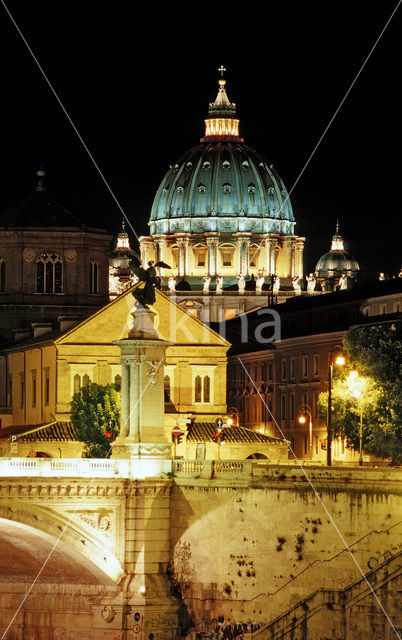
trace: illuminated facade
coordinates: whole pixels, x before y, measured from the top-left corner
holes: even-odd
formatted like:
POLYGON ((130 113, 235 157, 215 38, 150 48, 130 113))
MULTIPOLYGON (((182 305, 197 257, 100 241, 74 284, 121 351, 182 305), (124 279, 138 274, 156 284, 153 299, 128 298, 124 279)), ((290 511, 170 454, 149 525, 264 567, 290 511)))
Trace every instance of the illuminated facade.
POLYGON ((209 112, 205 124, 205 134, 200 143, 185 154, 165 175, 154 199, 150 219, 150 236, 140 238, 141 260, 144 265, 151 259, 165 261, 172 269, 161 269, 163 289, 176 297, 179 304, 192 308, 192 312, 203 320, 218 321, 259 305, 264 306, 267 302, 257 296, 266 295, 273 290, 277 301, 294 294, 294 281, 303 277, 303 258, 304 238, 295 235, 295 220, 287 191, 277 172, 257 151, 246 145, 239 135, 239 122, 234 104, 229 101, 226 91, 226 81, 221 77, 216 100, 209 105, 209 112))

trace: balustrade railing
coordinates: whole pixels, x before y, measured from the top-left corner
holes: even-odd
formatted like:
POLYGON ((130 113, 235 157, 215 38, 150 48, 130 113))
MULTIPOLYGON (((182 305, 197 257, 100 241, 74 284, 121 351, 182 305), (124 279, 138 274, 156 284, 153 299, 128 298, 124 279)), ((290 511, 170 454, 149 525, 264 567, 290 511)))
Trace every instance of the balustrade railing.
POLYGON ((21 477, 25 476, 38 477, 71 477, 124 478, 139 479, 147 477, 153 477, 171 473, 172 469, 172 460, 143 459, 139 460, 129 459, 120 459, 68 458, 53 459, 39 458, 15 458, 0 458, 0 477, 21 477))

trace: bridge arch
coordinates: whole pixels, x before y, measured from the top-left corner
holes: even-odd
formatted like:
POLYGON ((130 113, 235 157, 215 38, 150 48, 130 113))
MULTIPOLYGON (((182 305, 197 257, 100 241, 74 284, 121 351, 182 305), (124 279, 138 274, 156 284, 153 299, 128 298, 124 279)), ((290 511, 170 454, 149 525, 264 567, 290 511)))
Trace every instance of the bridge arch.
POLYGON ((98 537, 90 535, 86 529, 64 515, 50 509, 33 504, 18 502, 18 503, 0 504, 0 544, 4 542, 17 559, 18 552, 30 562, 32 568, 37 566, 36 560, 40 560, 39 569, 46 560, 47 569, 43 570, 43 575, 51 575, 59 573, 58 564, 62 563, 67 578, 70 575, 74 582, 81 579, 90 583, 118 584, 126 575, 110 543, 103 544, 98 537))

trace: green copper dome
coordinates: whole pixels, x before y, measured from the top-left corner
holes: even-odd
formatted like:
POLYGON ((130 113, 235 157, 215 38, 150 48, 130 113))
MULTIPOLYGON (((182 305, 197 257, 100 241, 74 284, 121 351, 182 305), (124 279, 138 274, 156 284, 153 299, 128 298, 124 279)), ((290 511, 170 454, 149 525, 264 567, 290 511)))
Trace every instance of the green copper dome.
POLYGON ((234 105, 228 101, 224 82, 221 78, 217 99, 209 107, 205 137, 200 140, 200 144, 184 154, 178 162, 170 168, 161 183, 154 200, 150 220, 150 235, 180 232, 197 233, 214 231, 226 233, 240 232, 294 234, 295 221, 290 201, 283 182, 271 165, 257 152, 245 144, 238 134, 238 122, 234 105))

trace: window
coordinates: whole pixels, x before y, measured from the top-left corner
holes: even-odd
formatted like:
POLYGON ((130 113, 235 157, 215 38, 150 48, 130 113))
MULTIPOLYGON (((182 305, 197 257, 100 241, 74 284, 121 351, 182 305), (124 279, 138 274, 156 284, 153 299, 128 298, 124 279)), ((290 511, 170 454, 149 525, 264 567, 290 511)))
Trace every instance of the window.
POLYGON ((292 380, 295 376, 295 358, 293 357, 290 358, 289 376, 292 380))
POLYGON ((387 305, 386 303, 384 304, 380 304, 380 315, 386 315, 387 313, 387 305))
POLYGON ((97 263, 93 258, 90 262, 90 270, 89 274, 90 278, 89 287, 89 293, 92 294, 97 294, 98 292, 98 265, 97 263))
POLYGON ((308 356, 303 356, 302 359, 302 375, 303 377, 307 377, 308 375, 308 356))
POLYGON ((81 378, 79 374, 75 374, 77 375, 74 375, 74 395, 78 394, 80 390, 81 386, 81 378))
POLYGON ((23 408, 25 404, 25 375, 24 373, 20 373, 20 408, 23 408))
POLYGON ((32 407, 36 407, 37 386, 37 382, 36 371, 32 371, 31 373, 32 377, 32 407))
POLYGON ((12 387, 12 380, 13 382, 12 374, 8 374, 7 383, 8 381, 7 390, 7 406, 11 407, 12 405, 12 392, 13 388, 12 387))
POLYGON ((0 261, 0 292, 5 292, 6 288, 6 264, 5 260, 1 258, 0 261))
POLYGON ((267 379, 271 381, 272 379, 272 363, 269 363, 267 369, 267 379))
POLYGON ((256 267, 258 263, 258 261, 260 250, 257 245, 252 245, 250 248, 249 253, 250 257, 249 266, 252 267, 256 267))
POLYGON ((290 395, 290 399, 289 418, 292 420, 296 419, 295 418, 295 397, 293 393, 291 394, 290 395))
POLYGON ((314 354, 313 359, 313 374, 314 376, 318 376, 319 374, 319 356, 318 354, 314 354))
POLYGON ((394 313, 400 313, 401 311, 401 303, 399 302, 395 302, 394 305, 394 313))
POLYGON ((287 360, 283 359, 281 361, 281 380, 286 380, 286 361, 287 360))
POLYGON ((283 395, 281 397, 281 420, 286 420, 286 397, 287 396, 283 395))
POLYGON ((36 264, 36 289, 37 293, 62 293, 63 266, 60 257, 53 253, 43 252, 38 258, 36 264))
POLYGON ((195 379, 195 401, 196 403, 200 403, 202 399, 202 381, 201 376, 197 375, 195 379))
POLYGON ((82 379, 82 386, 86 386, 90 384, 90 379, 88 375, 86 374, 85 374, 82 379))
POLYGON ((122 380, 121 375, 117 374, 114 378, 114 382, 115 386, 119 389, 121 389, 121 384, 122 380))
POLYGON ((203 382, 204 402, 205 403, 209 403, 210 401, 210 380, 209 376, 205 376, 203 382))
POLYGON ((228 248, 228 249, 221 249, 222 266, 225 267, 230 267, 232 266, 233 258, 233 250, 228 248))
POLYGON ((304 405, 308 406, 308 393, 307 391, 303 391, 301 395, 302 401, 302 405, 304 405))
POLYGON ((210 376, 206 375, 196 375, 194 382, 194 402, 207 404, 211 402, 211 380, 210 376))
POLYGON ((196 257, 196 266, 199 267, 204 267, 206 263, 206 250, 204 249, 198 249, 195 251, 196 257))
POLYGON ((49 405, 50 397, 50 383, 49 368, 45 368, 44 373, 44 403, 47 407, 49 405))

